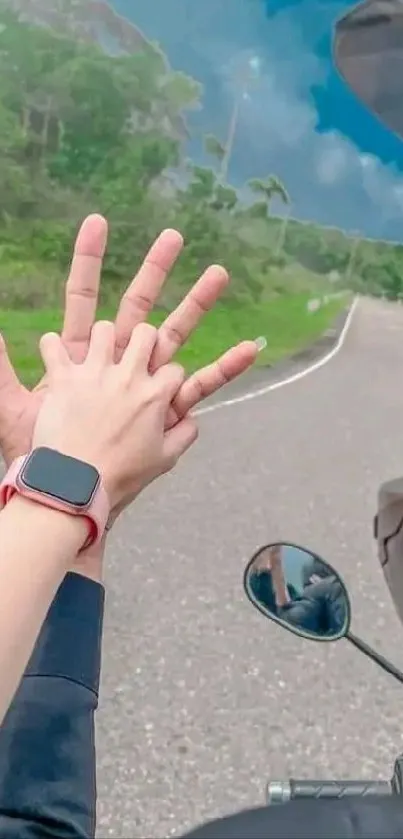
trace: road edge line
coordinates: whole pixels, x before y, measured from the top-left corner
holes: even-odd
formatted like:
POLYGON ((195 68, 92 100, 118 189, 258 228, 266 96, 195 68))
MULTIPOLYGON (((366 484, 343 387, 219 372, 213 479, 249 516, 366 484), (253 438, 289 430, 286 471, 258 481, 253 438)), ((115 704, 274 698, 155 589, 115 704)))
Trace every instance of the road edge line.
POLYGON ((218 402, 200 409, 193 412, 195 416, 205 415, 226 407, 231 407, 268 394, 283 387, 294 383, 302 379, 326 365, 339 353, 343 346, 360 298, 356 296, 351 305, 346 319, 337 341, 331 350, 314 363, 286 378, 265 386, 262 388, 248 392, 240 396, 218 402))

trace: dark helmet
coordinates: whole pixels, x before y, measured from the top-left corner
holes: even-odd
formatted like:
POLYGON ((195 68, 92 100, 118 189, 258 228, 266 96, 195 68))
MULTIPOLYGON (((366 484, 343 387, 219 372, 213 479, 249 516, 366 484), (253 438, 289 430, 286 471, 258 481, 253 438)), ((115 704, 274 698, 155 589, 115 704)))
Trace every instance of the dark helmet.
POLYGON ((343 78, 352 90, 367 108, 388 128, 403 138, 403 4, 398 0, 364 0, 342 17, 337 23, 335 29, 333 47, 335 65, 343 78))

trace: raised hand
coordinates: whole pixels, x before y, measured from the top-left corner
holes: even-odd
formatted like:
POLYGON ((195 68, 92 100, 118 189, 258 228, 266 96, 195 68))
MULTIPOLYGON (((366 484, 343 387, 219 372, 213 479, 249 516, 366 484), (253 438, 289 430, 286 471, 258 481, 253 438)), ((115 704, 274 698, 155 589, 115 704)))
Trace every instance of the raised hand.
POLYGON ((58 335, 50 332, 41 339, 41 351, 48 377, 48 387, 37 417, 33 433, 33 447, 46 446, 95 466, 100 474, 110 502, 110 509, 122 509, 129 503, 155 478, 173 468, 180 456, 190 447, 197 437, 196 421, 188 415, 169 430, 165 431, 165 420, 168 408, 184 379, 184 370, 180 365, 171 363, 164 365, 154 373, 150 372, 150 363, 157 339, 157 328, 143 322, 133 329, 128 345, 115 363, 115 328, 112 323, 100 321, 94 325, 86 358, 82 363, 74 363, 70 358, 58 335))
MULTIPOLYGON (((77 236, 70 273, 66 285, 65 309, 62 340, 70 359, 75 362, 82 362, 86 357, 96 314, 102 263, 107 241, 107 223, 101 216, 92 215, 85 220, 77 236)), ((168 272, 173 266, 183 247, 182 236, 175 230, 166 230, 156 240, 149 251, 139 271, 122 298, 116 318, 116 335, 115 360, 119 360, 130 339, 133 327, 144 321, 155 304, 168 272)), ((29 451, 35 422, 47 388, 46 375, 31 392, 21 384, 9 360, 4 342, 0 339, 0 448, 7 465, 17 456, 29 451)), ((211 266, 196 283, 175 311, 170 314, 158 330, 158 337, 151 361, 151 369, 155 370, 172 359, 177 349, 184 344, 204 314, 212 308, 228 282, 228 274, 219 266, 211 266)), ((257 347, 254 341, 245 341, 225 352, 223 356, 185 380, 176 395, 166 421, 167 427, 171 427, 197 404, 250 367, 257 356, 257 347)))

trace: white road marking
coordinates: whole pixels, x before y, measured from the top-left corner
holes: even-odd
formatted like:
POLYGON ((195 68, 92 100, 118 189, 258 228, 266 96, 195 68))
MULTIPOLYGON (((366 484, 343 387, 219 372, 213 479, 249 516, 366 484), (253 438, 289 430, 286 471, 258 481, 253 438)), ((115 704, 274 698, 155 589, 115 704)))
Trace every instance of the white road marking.
POLYGON ((260 397, 285 386, 292 384, 300 380, 324 366, 336 356, 342 348, 350 328, 353 316, 357 307, 359 298, 356 297, 351 306, 346 321, 336 344, 329 353, 311 365, 287 378, 234 398, 218 402, 195 411, 193 414, 198 416, 213 412, 223 408, 243 403, 250 400, 260 397))

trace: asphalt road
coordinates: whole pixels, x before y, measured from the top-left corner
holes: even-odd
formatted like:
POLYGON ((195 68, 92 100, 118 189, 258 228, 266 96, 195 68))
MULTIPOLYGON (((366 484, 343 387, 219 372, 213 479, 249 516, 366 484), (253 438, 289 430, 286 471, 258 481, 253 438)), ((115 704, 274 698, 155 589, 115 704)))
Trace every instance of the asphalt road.
POLYGON ((281 538, 310 546, 336 565, 349 584, 353 605, 353 629, 403 668, 403 627, 398 623, 378 566, 372 536, 372 521, 378 484, 403 471, 403 306, 361 300, 342 350, 329 364, 300 381, 256 399, 202 416, 200 441, 173 475, 154 485, 119 524, 110 546, 107 576, 108 591, 102 692, 98 720, 99 789, 98 836, 167 838, 217 815, 263 802, 266 779, 289 777, 390 777, 394 758, 403 745, 403 688, 344 641, 328 645, 302 641, 267 621, 247 602, 242 589, 242 570, 251 553, 263 543, 281 538))

